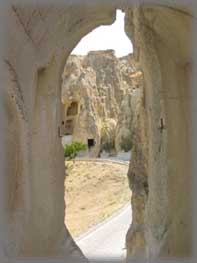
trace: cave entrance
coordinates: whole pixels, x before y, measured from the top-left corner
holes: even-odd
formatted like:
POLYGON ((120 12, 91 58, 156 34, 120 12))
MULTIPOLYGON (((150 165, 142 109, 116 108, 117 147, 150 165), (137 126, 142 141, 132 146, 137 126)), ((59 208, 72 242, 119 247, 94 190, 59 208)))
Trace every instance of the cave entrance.
MULTIPOLYGON (((99 46, 85 54, 81 54, 82 50, 85 51, 87 44, 80 43, 73 51, 67 60, 63 73, 62 98, 65 109, 64 113, 66 116, 66 135, 73 134, 72 141, 63 147, 67 148, 81 144, 84 144, 89 151, 79 151, 74 159, 66 158, 66 177, 65 181, 66 203, 66 209, 65 224, 81 249, 87 258, 93 257, 100 257, 106 252, 106 256, 111 257, 125 256, 124 251, 126 234, 131 222, 131 209, 130 205, 131 193, 128 182, 127 175, 129 166, 130 154, 129 150, 125 152, 125 146, 131 150, 130 138, 131 134, 129 121, 131 121, 126 113, 130 110, 130 100, 132 96, 132 82, 130 79, 135 68, 133 61, 132 50, 132 45, 128 46, 129 39, 127 39, 127 48, 122 47, 122 51, 117 44, 114 51, 110 46, 104 49, 101 42, 99 46), (91 237, 84 246, 77 241, 80 236, 111 216, 116 214, 120 209, 123 214, 124 225, 117 219, 114 230, 114 236, 105 236, 105 239, 99 239, 99 244, 95 245, 95 248, 91 247, 93 244, 91 237), (106 242, 111 242, 111 246, 109 251, 104 251, 107 246, 106 242), (119 246, 113 245, 115 239, 119 246), (94 255, 90 255, 91 251, 95 251, 94 255), (108 155, 102 155, 103 151, 108 155), (129 99, 124 100, 127 95, 129 99), (117 251, 113 252, 115 246, 117 251), (118 72, 121 67, 122 71, 118 72), (124 80, 124 84, 120 81, 124 80)), ((124 15, 121 11, 117 11, 118 15, 122 20, 122 22, 118 21, 112 28, 108 27, 109 31, 106 36, 110 34, 110 30, 114 31, 115 36, 120 31, 119 26, 122 25, 121 31, 120 35, 125 37, 124 28, 124 15)), ((87 36, 90 45, 92 32, 87 36)), ((118 41, 110 41, 112 46, 112 42, 116 43, 118 41)), ((108 42, 108 40, 102 42, 108 42)))
POLYGON ((88 139, 87 142, 88 147, 89 151, 91 148, 95 146, 95 140, 93 139, 88 139))

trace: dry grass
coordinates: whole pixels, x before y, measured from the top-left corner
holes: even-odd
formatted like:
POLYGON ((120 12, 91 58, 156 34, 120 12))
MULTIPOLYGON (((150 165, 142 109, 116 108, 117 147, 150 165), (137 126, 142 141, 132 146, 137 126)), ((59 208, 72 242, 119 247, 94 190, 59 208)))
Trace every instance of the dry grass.
POLYGON ((65 184, 66 214, 65 221, 71 234, 75 237, 87 231, 90 227, 99 223, 111 215, 129 201, 131 197, 131 193, 128 185, 127 176, 128 166, 119 164, 82 161, 68 161, 67 163, 66 161, 67 173, 65 184))

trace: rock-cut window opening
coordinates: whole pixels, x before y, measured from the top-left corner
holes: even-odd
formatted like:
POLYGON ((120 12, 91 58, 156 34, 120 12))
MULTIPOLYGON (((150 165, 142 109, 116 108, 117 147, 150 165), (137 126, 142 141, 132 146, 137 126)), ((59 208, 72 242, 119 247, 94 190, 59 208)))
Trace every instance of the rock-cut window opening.
POLYGON ((76 116, 78 113, 78 103, 76 102, 72 102, 70 106, 68 108, 67 112, 67 116, 76 116))

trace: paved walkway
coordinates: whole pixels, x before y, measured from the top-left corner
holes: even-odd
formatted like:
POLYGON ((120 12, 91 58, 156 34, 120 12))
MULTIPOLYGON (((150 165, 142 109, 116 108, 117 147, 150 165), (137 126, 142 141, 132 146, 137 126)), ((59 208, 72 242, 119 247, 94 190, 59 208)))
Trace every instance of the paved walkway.
POLYGON ((111 261, 122 262, 125 258, 126 254, 125 245, 125 237, 128 229, 131 223, 132 218, 132 214, 130 204, 128 204, 118 212, 112 216, 102 223, 98 225, 89 231, 85 234, 75 240, 79 247, 80 247, 84 254, 90 262, 94 262, 97 260, 104 261, 105 260, 111 261))

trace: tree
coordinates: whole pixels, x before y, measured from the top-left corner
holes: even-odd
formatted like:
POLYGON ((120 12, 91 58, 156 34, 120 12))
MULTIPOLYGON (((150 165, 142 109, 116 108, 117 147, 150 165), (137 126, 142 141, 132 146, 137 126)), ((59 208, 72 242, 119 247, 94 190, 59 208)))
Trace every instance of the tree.
POLYGON ((71 144, 67 145, 64 146, 64 156, 69 159, 74 159, 77 155, 77 153, 81 151, 85 151, 87 149, 87 145, 81 142, 77 141, 73 142, 71 144))

